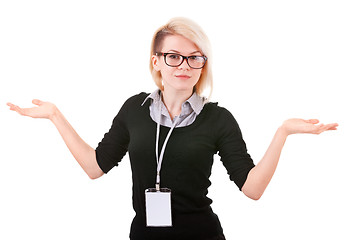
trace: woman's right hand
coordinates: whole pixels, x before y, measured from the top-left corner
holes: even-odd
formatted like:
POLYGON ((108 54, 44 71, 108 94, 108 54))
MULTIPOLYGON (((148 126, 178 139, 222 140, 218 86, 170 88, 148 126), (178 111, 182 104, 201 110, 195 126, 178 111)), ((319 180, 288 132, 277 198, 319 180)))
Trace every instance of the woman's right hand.
POLYGON ((11 103, 7 103, 11 110, 15 111, 21 115, 30 117, 35 118, 43 118, 50 119, 54 124, 58 130, 65 142, 70 151, 83 169, 88 175, 91 179, 95 179, 103 175, 104 173, 99 166, 96 159, 96 154, 95 150, 91 147, 84 141, 80 137, 61 113, 54 104, 49 102, 45 102, 35 99, 31 102, 37 106, 30 108, 21 108, 11 103))
POLYGON ((54 115, 57 109, 55 105, 49 102, 44 102, 40 100, 36 99, 35 99, 31 102, 36 105, 37 105, 37 107, 27 108, 21 108, 18 106, 11 103, 7 103, 11 110, 15 111, 21 115, 30 117, 35 118, 42 118, 51 119, 54 115))

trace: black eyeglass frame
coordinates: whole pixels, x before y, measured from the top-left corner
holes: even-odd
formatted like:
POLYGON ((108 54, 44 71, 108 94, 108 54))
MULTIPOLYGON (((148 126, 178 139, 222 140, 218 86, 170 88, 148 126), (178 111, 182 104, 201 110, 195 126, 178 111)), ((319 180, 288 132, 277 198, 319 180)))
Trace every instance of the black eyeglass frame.
POLYGON ((168 53, 156 52, 155 55, 158 56, 164 56, 164 60, 167 65, 171 67, 177 67, 181 65, 184 61, 186 58, 186 61, 189 67, 195 69, 202 69, 205 65, 207 61, 208 58, 205 56, 198 56, 194 55, 190 56, 184 56, 180 54, 176 53, 168 53), (202 57, 204 60, 203 66, 198 68, 192 67, 189 63, 188 59, 192 57, 202 57), (172 65, 168 64, 166 60, 166 56, 169 55, 169 54, 181 56, 182 57, 182 61, 177 65, 172 65))

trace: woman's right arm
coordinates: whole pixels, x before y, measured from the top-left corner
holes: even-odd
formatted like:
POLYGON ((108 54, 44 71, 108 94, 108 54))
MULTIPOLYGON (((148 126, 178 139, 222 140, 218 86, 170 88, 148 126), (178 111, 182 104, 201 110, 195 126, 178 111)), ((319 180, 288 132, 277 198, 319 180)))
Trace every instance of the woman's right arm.
POLYGON ((83 169, 91 179, 95 179, 101 177, 104 173, 99 166, 97 162, 96 157, 95 150, 91 147, 83 140, 81 138, 66 119, 64 116, 54 104, 47 102, 43 102, 39 100, 32 100, 33 104, 37 105, 37 107, 29 108, 21 108, 11 103, 7 104, 11 110, 15 111, 24 116, 27 116, 35 118, 45 118, 51 120, 58 130, 68 148, 74 157, 83 169))

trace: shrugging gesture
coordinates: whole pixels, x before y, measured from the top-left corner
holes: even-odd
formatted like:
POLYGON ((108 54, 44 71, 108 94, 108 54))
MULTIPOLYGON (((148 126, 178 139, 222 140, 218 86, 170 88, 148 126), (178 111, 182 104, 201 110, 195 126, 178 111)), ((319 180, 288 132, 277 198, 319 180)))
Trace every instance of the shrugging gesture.
MULTIPOLYGON (((287 137, 292 134, 303 133, 319 134, 329 130, 336 130, 338 123, 320 124, 318 119, 288 119, 279 126, 265 154, 256 166, 247 151, 241 132, 233 116, 224 108, 208 102, 203 95, 205 89, 212 91, 213 82, 211 45, 201 27, 192 21, 184 18, 174 18, 156 31, 153 37, 149 59, 151 75, 158 88, 151 94, 140 93, 130 98, 116 116, 110 129, 96 150, 84 142, 54 104, 34 99, 32 108, 21 108, 11 103, 7 104, 10 109, 24 116, 49 119, 53 122, 74 157, 91 179, 97 178, 108 172, 128 150, 133 178, 133 204, 136 215, 132 224, 130 235, 131 240, 154 239, 189 239, 224 240, 225 237, 219 220, 210 207, 212 201, 207 197, 209 178, 213 162, 214 153, 219 152, 226 168, 230 172, 245 195, 255 200, 261 197, 274 173, 287 137), (162 179, 175 194, 171 194, 171 202, 177 203, 165 211, 167 217, 171 209, 175 220, 173 228, 169 227, 150 230, 146 223, 145 189, 154 187, 161 175, 160 168, 156 166, 156 152, 159 146, 159 139, 165 134, 160 125, 171 128, 162 147, 166 164, 162 170, 162 179), (228 124, 229 128, 224 130, 222 123, 228 124), (176 124, 181 130, 174 129, 176 124), (182 143, 189 140, 186 144, 182 143)), ((162 201, 153 204, 160 207, 162 201)))

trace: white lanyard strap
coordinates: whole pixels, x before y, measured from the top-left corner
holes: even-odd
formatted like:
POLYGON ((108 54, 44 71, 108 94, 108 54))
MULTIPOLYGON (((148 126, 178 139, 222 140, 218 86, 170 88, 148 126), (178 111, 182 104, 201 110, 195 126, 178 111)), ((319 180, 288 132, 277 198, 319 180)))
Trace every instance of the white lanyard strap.
POLYGON ((158 153, 159 147, 160 128, 160 123, 162 106, 161 105, 160 112, 160 116, 157 123, 156 143, 156 151, 157 169, 156 184, 155 186, 157 191, 160 191, 160 172, 164 154, 166 146, 172 132, 178 123, 179 117, 176 118, 174 122, 167 135, 162 147, 160 155, 160 157, 158 153))

